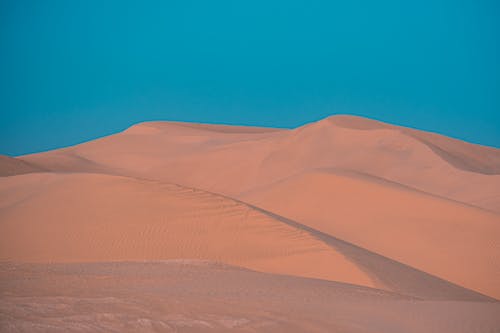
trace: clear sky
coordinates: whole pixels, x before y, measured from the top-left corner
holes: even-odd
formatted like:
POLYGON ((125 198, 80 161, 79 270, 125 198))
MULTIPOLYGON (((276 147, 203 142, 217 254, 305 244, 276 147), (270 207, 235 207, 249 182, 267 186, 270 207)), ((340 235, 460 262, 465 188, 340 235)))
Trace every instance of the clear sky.
POLYGON ((149 120, 170 120, 285 127, 295 127, 336 113, 361 115, 398 124, 437 132, 473 142, 500 147, 500 2, 493 0, 346 1, 244 0, 211 1, 175 0, 151 1, 74 0, 52 1, 0 0, 0 153, 14 155, 46 150, 77 143, 119 131, 137 122, 149 120))

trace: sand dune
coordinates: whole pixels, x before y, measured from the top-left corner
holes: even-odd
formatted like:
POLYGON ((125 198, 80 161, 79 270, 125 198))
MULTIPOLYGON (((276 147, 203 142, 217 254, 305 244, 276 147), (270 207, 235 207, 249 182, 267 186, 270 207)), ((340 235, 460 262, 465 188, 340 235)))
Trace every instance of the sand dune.
POLYGON ((374 289, 334 282, 259 273, 225 265, 195 261, 168 261, 152 263, 113 263, 32 265, 6 264, 0 265, 0 324, 3 332, 65 332, 69 331, 90 332, 302 332, 331 332, 354 333, 379 332, 392 333, 407 332, 411 333, 424 332, 454 333, 467 332, 494 332, 500 329, 500 307, 498 303, 420 300, 374 289))
POLYGON ((42 172, 46 170, 42 167, 37 166, 19 159, 7 156, 0 155, 0 177, 10 176, 19 174, 23 174, 37 172, 42 172))
POLYGON ((466 143, 430 133, 398 127, 362 118, 349 116, 335 116, 292 130, 274 130, 255 128, 158 122, 139 124, 119 134, 66 149, 21 157, 26 161, 57 171, 96 171, 97 166, 112 173, 178 183, 233 196, 273 183, 299 173, 322 168, 338 168, 365 173, 409 186, 429 193, 500 212, 500 150, 466 143))
POLYGON ((31 174, 0 179, 0 260, 32 262, 83 262, 145 260, 157 260, 183 258, 215 260, 270 272, 344 281, 370 286, 374 286, 370 278, 355 265, 341 255, 307 233, 284 224, 243 204, 215 195, 174 185, 99 174, 31 174))
POLYGON ((209 259, 267 272, 318 278, 380 288, 427 299, 487 300, 486 297, 350 244, 274 214, 225 197, 176 185, 100 174, 31 174, 6 178, 0 181, 0 218, 3 222, 0 227, 0 260, 28 262, 88 262, 181 259, 209 259))
POLYGON ((398 126, 388 124, 381 122, 359 117, 345 116, 332 116, 326 120, 337 126, 352 129, 365 130, 388 129, 396 130, 413 137, 425 144, 437 154, 454 166, 460 169, 473 172, 496 175, 500 174, 500 156, 497 149, 485 146, 475 145, 459 140, 449 138, 445 136, 398 126))
POLYGON ((63 149, 13 158, 0 156, 0 309, 1 331, 196 331, 412 332, 490 332, 499 331, 500 260, 500 150, 471 144, 434 134, 351 116, 335 116, 291 130, 172 122, 150 122, 138 124, 118 134, 63 149))
POLYGON ((243 199, 257 206, 274 212, 331 235, 335 236, 453 282, 498 298, 500 297, 500 286, 496 281, 500 281, 500 244, 497 239, 500 234, 500 216, 474 207, 439 198, 396 184, 368 176, 333 170, 317 170, 319 171, 299 175, 246 194, 243 199))

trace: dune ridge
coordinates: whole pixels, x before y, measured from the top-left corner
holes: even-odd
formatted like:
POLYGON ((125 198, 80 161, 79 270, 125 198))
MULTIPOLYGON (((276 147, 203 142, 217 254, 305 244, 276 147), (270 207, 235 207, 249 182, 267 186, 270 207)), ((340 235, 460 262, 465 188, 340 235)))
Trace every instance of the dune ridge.
POLYGON ((500 158, 497 149, 485 146, 474 144, 433 133, 388 124, 360 117, 350 116, 333 116, 326 119, 337 126, 362 130, 385 129, 394 129, 413 137, 426 145, 445 160, 457 168, 467 171, 495 175, 500 174, 500 158))
POLYGON ((242 199, 257 206, 378 253, 463 286, 499 297, 500 291, 496 282, 500 277, 500 246, 497 240, 500 233, 500 217, 496 214, 444 199, 435 197, 403 187, 349 173, 340 173, 329 170, 319 170, 306 174, 302 174, 246 194, 242 199))
POLYGON ((283 224, 241 203, 205 192, 175 185, 100 174, 31 174, 0 180, 0 218, 3 222, 0 228, 0 260, 30 262, 84 262, 173 259, 180 258, 209 259, 271 272, 345 281, 373 286, 370 278, 342 255, 332 250, 306 233, 283 224), (16 187, 15 196, 6 194, 12 192, 13 183, 16 187), (64 202, 64 205, 53 205, 54 202, 64 202), (38 217, 34 223, 32 216, 38 217))
POLYGON ((177 183, 236 197, 241 194, 299 173, 321 168, 339 168, 368 174, 402 184, 419 190, 500 213, 500 174, 500 153, 498 149, 475 145, 434 134, 395 126, 353 116, 333 116, 315 123, 308 124, 293 130, 237 127, 218 125, 169 123, 165 122, 141 123, 118 134, 58 151, 22 156, 22 160, 56 171, 96 171, 94 167, 74 162, 75 155, 118 174, 177 183))

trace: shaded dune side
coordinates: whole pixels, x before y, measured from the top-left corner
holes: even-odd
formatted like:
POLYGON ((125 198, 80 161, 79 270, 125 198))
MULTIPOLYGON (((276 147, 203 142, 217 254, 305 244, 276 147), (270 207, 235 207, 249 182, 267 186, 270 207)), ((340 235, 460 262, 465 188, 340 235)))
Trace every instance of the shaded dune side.
POLYGON ((2 155, 0 155, 0 177, 17 175, 22 174, 37 172, 42 172, 47 170, 40 166, 35 165, 35 164, 24 161, 24 160, 2 155))
POLYGON ((355 173, 328 169, 299 174, 271 185, 243 195, 242 200, 351 243, 466 287, 496 297, 500 297, 499 285, 495 283, 500 277, 500 245, 497 240, 500 235, 500 216, 474 207, 429 195, 395 183, 387 182, 381 179, 355 173))
POLYGON ((418 131, 406 129, 408 134, 425 144, 443 159, 452 165, 462 170, 490 175, 500 175, 500 154, 498 150, 487 147, 479 146, 464 142, 458 142, 445 137, 430 133, 423 133, 418 131))
POLYGON ((223 133, 248 134, 265 133, 282 131, 287 129, 273 128, 268 127, 246 126, 229 125, 211 124, 198 123, 178 122, 146 122, 140 124, 149 127, 160 128, 165 127, 165 124, 198 130, 203 131, 209 131, 223 133))
POLYGON ((282 169, 293 163, 299 167, 284 177, 319 168, 339 168, 368 174, 402 184, 435 195, 466 203, 500 213, 500 175, 495 174, 497 169, 500 170, 500 150, 471 144, 429 133, 394 126, 356 117, 332 117, 327 119, 298 128, 274 155, 274 159, 269 164, 287 160, 282 169), (469 167, 474 165, 491 170, 486 173, 477 168, 469 167), (297 154, 302 150, 302 155, 297 154), (432 141, 432 145, 426 144, 432 141), (346 120, 349 126, 345 125, 346 120))
POLYGON ((378 281, 378 285, 397 293, 426 299, 441 300, 464 300, 475 301, 479 300, 484 301, 495 301, 495 299, 455 284, 391 259, 372 252, 350 243, 304 225, 258 208, 253 207, 287 224, 308 232, 341 253, 354 262, 373 278, 378 281))
POLYGON ((376 282, 376 286, 385 290, 395 292, 402 295, 434 300, 492 301, 496 301, 494 298, 463 287, 397 261, 365 249, 305 225, 245 202, 218 194, 210 192, 205 192, 215 195, 240 203, 264 214, 276 220, 308 233, 342 254, 357 265, 376 282))
POLYGON ((500 151, 494 148, 470 143, 437 134, 389 124, 361 117, 340 115, 327 118, 328 121, 337 126, 346 128, 362 130, 389 129, 397 130, 418 140, 427 146, 443 159, 455 167, 462 170, 490 175, 496 175, 500 174, 500 151))
POLYGON ((43 167, 44 170, 52 172, 65 172, 72 173, 85 172, 92 173, 115 174, 120 174, 120 169, 114 168, 113 169, 78 154, 79 153, 74 152, 72 148, 66 148, 44 153, 28 155, 22 157, 22 161, 29 161, 31 164, 43 167))

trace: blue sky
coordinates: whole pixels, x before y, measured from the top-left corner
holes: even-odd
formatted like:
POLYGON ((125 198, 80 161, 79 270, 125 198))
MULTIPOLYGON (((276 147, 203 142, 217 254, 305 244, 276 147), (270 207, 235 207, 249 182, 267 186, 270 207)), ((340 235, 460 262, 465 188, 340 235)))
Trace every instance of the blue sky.
POLYGON ((74 144, 119 131, 139 121, 154 120, 170 120, 285 127, 294 127, 334 114, 355 114, 403 125, 437 132, 472 142, 500 147, 500 5, 495 1, 428 0, 414 1, 271 1, 203 1, 181 0, 148 1, 76 0, 52 1, 0 0, 0 154, 16 155, 46 150, 74 144))

